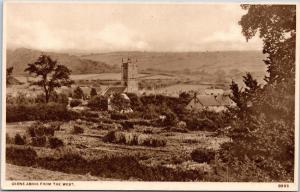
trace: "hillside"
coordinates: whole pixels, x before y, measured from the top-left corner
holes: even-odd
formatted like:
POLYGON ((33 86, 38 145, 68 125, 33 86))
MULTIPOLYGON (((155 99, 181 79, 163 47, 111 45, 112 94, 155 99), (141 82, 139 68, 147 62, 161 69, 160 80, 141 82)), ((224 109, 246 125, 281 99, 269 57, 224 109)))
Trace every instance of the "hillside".
MULTIPOLYGON (((61 64, 65 65, 71 69, 73 74, 98 73, 119 71, 118 70, 120 69, 110 65, 108 65, 104 62, 99 61, 95 61, 87 59, 80 58, 77 56, 72 55, 65 53, 44 52, 42 53, 50 55, 53 59, 59 60, 58 61, 58 63, 61 64)), ((25 74, 24 70, 27 66, 28 63, 31 63, 35 61, 42 52, 40 51, 30 49, 20 48, 21 49, 11 50, 7 50, 6 56, 7 63, 7 67, 13 66, 14 68, 14 75, 20 75, 25 74)))
POLYGON ((205 71, 210 73, 218 70, 222 70, 229 71, 235 69, 237 69, 242 72, 246 71, 253 72, 265 72, 265 66, 263 62, 264 56, 260 51, 224 51, 222 52, 122 52, 104 53, 84 55, 80 58, 104 62, 111 65, 120 65, 122 58, 132 57, 133 59, 137 59, 139 68, 141 70, 149 70, 174 71, 183 71, 183 70, 192 72, 199 71, 205 71))
MULTIPOLYGON (((79 74, 111 72, 120 71, 121 59, 130 57, 136 60, 137 58, 139 70, 148 72, 152 71, 171 72, 175 71, 179 72, 183 72, 187 74, 198 72, 213 74, 220 71, 231 72, 231 71, 265 73, 265 66, 262 60, 264 59, 264 55, 258 51, 226 51, 221 52, 122 52, 98 53, 83 55, 73 55, 66 53, 44 52, 47 54, 58 60, 59 63, 67 66, 71 69, 73 74, 79 74)), ((13 51, 8 49, 7 54, 7 67, 14 66, 14 74, 20 75, 24 74, 24 70, 28 63, 34 62, 41 52, 36 50, 21 48, 13 51)))

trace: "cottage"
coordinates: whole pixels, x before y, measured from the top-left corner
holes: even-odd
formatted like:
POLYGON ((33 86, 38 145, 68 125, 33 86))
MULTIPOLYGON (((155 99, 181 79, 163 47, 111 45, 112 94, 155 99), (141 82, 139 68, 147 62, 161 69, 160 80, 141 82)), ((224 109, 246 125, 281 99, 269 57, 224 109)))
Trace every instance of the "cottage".
POLYGON ((219 112, 226 111, 229 106, 234 106, 234 103, 228 96, 224 95, 197 95, 199 96, 195 96, 186 107, 187 110, 202 111, 212 111, 219 112))

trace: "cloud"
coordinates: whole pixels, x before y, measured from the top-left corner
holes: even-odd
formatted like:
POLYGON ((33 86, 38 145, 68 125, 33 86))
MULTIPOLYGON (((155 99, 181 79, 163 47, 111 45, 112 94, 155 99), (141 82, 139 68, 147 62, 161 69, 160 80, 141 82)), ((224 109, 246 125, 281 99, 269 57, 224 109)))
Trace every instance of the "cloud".
POLYGON ((246 38, 242 35, 241 30, 241 26, 237 25, 231 25, 227 30, 221 31, 217 31, 213 33, 209 36, 203 39, 203 43, 209 45, 210 49, 214 47, 218 50, 228 49, 229 50, 250 50, 252 49, 257 50, 261 50, 262 46, 262 41, 256 36, 253 38, 248 42, 246 42, 246 38))
POLYGON ((259 38, 252 39, 248 44, 241 33, 241 28, 237 23, 244 11, 237 4, 219 5, 200 4, 194 5, 170 5, 166 4, 162 5, 130 4, 125 5, 119 4, 103 4, 99 3, 89 4, 61 4, 51 3, 47 4, 27 3, 12 3, 7 5, 6 30, 6 41, 9 48, 25 47, 46 50, 56 50, 58 51, 72 49, 97 52, 106 51, 185 51, 242 50, 261 49, 262 44, 259 38))
POLYGON ((117 24, 112 24, 105 26, 103 30, 102 30, 98 33, 96 38, 98 38, 99 42, 107 46, 108 48, 113 49, 125 50, 128 49, 132 50, 136 49, 140 50, 147 49, 148 45, 148 44, 139 37, 138 33, 130 29, 124 25, 119 23, 117 24))

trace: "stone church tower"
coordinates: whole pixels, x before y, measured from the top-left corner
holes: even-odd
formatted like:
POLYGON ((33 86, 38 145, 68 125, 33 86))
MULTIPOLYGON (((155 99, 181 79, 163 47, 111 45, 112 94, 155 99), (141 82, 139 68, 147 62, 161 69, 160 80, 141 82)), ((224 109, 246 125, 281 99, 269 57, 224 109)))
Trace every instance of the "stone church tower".
POLYGON ((138 88, 137 73, 138 75, 137 66, 137 61, 132 61, 129 57, 127 60, 123 60, 123 57, 122 59, 122 86, 124 86, 126 87, 125 92, 132 93, 136 93, 138 92, 138 88))

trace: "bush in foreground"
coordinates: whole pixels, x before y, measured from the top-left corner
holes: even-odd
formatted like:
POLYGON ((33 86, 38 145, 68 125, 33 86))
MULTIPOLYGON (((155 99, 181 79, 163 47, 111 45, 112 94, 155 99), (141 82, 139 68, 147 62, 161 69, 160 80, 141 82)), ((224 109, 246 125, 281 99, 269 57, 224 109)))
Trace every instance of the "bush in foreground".
POLYGON ((70 101, 70 106, 72 107, 76 107, 80 105, 81 103, 82 105, 82 101, 79 99, 74 99, 70 101))
POLYGON ((18 132, 15 136, 14 141, 16 142, 13 142, 17 145, 25 145, 26 143, 26 137, 24 136, 22 137, 18 132))
POLYGON ((209 162, 215 158, 215 151, 213 149, 203 148, 198 148, 194 150, 193 150, 191 154, 191 156, 192 160, 193 160, 200 163, 211 163, 209 162))
POLYGON ((8 163, 10 163, 22 166, 30 166, 34 165, 36 161, 37 155, 36 151, 32 148, 31 147, 19 146, 10 146, 6 148, 6 159, 8 163))
POLYGON ((132 145, 137 145, 153 147, 162 147, 166 146, 167 141, 164 139, 160 138, 150 135, 146 134, 134 133, 125 132, 115 131, 111 131, 104 137, 103 141, 106 142, 121 144, 132 145))
POLYGON ((84 128, 78 125, 74 125, 73 129, 73 133, 76 134, 80 134, 84 133, 84 128))
POLYGON ((78 113, 72 111, 68 111, 65 104, 54 103, 50 103, 44 104, 39 103, 37 104, 31 104, 11 105, 12 104, 7 105, 6 110, 6 118, 7 122, 31 121, 38 120, 44 121, 47 120, 59 121, 59 120, 63 121, 74 120, 72 119, 77 119, 79 115, 78 113))
POLYGON ((49 144, 51 148, 56 148, 64 146, 64 142, 60 139, 56 137, 49 137, 49 144))
POLYGON ((47 125, 41 122, 35 122, 35 123, 28 127, 27 130, 28 134, 32 137, 36 137, 49 136, 54 136, 55 130, 56 128, 57 130, 57 126, 52 126, 50 123, 50 126, 45 126, 47 125))
POLYGON ((36 137, 32 137, 31 139, 31 143, 33 146, 40 147, 45 147, 47 142, 47 137, 45 136, 40 136, 36 137))
POLYGON ((106 97, 99 95, 100 96, 95 96, 91 98, 88 102, 88 105, 87 106, 93 110, 106 111, 108 110, 108 101, 106 97))

